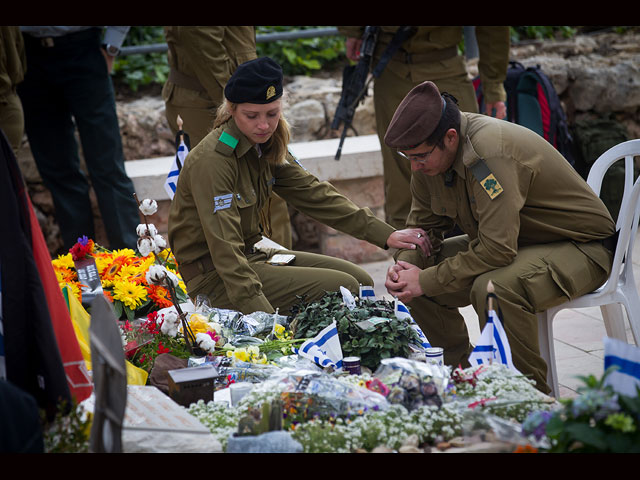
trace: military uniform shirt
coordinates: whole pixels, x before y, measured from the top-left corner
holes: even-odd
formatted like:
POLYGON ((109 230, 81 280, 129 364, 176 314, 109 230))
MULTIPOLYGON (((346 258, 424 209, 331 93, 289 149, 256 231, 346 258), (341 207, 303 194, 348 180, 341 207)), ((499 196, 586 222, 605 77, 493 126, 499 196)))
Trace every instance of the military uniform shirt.
POLYGON ((604 251, 586 243, 611 236, 615 231, 615 225, 605 205, 557 150, 536 133, 519 125, 478 114, 461 113, 460 142, 455 160, 450 170, 453 175, 450 187, 446 185, 444 174, 431 177, 419 172, 413 172, 411 185, 413 202, 407 225, 421 227, 429 231, 434 248, 438 250, 443 240, 443 235, 457 224, 470 238, 469 249, 434 265, 416 251, 401 250, 396 257, 424 268, 420 275, 420 284, 424 293, 429 296, 458 291, 470 286, 478 275, 510 264, 518 252, 519 247, 571 239, 590 258, 606 269, 610 268, 610 259, 604 251), (481 183, 471 168, 479 163, 486 164, 482 178, 491 173, 488 182, 481 183))
POLYGON ((290 153, 283 165, 273 166, 259 157, 259 152, 230 119, 227 123, 213 131, 189 153, 179 178, 176 194, 172 202, 169 217, 169 241, 179 265, 190 263, 210 254, 216 271, 224 283, 229 298, 234 305, 242 305, 244 311, 271 311, 271 306, 261 290, 261 282, 251 267, 245 254, 263 235, 259 212, 265 205, 272 190, 297 209, 315 219, 338 230, 383 248, 394 229, 380 220, 367 208, 360 208, 342 195, 329 182, 322 182, 305 170, 290 153))

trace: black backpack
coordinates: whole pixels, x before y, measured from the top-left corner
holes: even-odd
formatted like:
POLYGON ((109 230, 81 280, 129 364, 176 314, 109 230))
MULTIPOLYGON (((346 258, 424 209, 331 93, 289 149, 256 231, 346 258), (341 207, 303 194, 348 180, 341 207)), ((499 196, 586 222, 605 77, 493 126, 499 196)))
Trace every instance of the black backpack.
MULTIPOLYGON (((626 127, 611 115, 604 115, 599 117, 576 120, 571 127, 574 144, 575 168, 585 180, 595 160, 606 151, 614 146, 629 140, 629 135, 626 127)), ((614 220, 618 217, 624 189, 625 168, 624 159, 622 159, 612 165, 604 176, 601 188, 600 197, 608 208, 614 220)), ((634 178, 638 176, 639 170, 637 165, 634 169, 634 178)))
MULTIPOLYGON (((538 133, 553 145, 567 160, 571 165, 575 164, 573 153, 572 137, 569 131, 567 119, 556 91, 551 81, 538 65, 534 67, 524 67, 520 62, 510 61, 504 86, 507 94, 507 115, 506 120, 526 127, 538 133)), ((484 111, 484 101, 481 82, 479 77, 474 77, 473 82, 480 111, 484 111)))

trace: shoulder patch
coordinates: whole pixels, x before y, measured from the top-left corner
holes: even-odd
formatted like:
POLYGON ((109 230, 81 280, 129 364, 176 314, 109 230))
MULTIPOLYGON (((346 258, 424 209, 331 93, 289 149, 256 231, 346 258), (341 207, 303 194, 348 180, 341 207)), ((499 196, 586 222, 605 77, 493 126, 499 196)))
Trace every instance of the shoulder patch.
POLYGON ((298 159, 288 147, 288 152, 291 157, 295 163, 299 166, 304 170, 307 171, 307 169, 302 165, 298 159))
POLYGON ((475 151, 470 141, 468 136, 463 152, 463 162, 466 167, 469 168, 474 176, 492 200, 503 192, 503 188, 502 187, 482 158, 475 151))
POLYGON ((214 213, 218 212, 219 210, 223 210, 231 207, 231 203, 233 198, 233 194, 229 193, 229 194, 222 195, 214 197, 214 213))
POLYGON ((219 138, 215 150, 227 156, 231 155, 238 143, 240 141, 227 132, 228 131, 223 131, 219 138))

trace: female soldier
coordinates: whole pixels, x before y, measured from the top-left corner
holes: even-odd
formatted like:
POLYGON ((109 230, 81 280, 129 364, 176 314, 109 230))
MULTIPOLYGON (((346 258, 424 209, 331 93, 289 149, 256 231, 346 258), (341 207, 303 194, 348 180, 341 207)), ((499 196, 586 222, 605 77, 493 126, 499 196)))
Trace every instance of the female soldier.
POLYGON ((180 174, 176 193, 170 208, 168 237, 190 296, 205 295, 213 306, 248 313, 259 311, 274 313, 276 308, 285 315, 302 294, 307 301, 315 301, 327 291, 337 291, 341 285, 357 294, 359 285, 373 285, 372 279, 363 269, 347 261, 323 255, 254 247, 270 229, 270 216, 261 214, 272 190, 300 211, 327 225, 383 248, 422 248, 427 254, 430 248, 423 229, 396 230, 374 216, 368 208, 359 208, 327 182, 321 182, 306 171, 288 151, 289 127, 282 115, 282 69, 270 58, 263 57, 239 65, 225 87, 225 102, 221 105, 213 130, 189 154, 180 174), (288 265, 274 265, 268 262, 274 253, 292 254, 296 258, 288 265))

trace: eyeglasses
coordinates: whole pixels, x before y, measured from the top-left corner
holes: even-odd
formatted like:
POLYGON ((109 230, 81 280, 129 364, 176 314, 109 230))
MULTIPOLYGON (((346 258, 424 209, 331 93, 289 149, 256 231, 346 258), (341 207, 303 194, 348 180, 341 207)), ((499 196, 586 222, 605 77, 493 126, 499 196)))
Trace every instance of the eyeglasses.
POLYGON ((429 152, 418 154, 407 155, 401 151, 397 150, 397 153, 401 156, 409 160, 413 160, 420 163, 425 163, 428 158, 434 151, 437 146, 437 143, 429 152))

